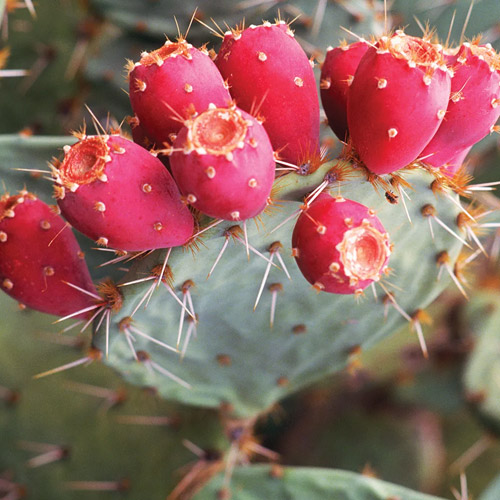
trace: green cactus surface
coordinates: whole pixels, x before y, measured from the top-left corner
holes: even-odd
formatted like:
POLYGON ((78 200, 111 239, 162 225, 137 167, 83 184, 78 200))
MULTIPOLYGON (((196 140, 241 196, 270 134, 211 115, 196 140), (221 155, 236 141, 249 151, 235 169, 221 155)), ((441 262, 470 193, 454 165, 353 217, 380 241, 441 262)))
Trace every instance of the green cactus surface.
POLYGON ((474 349, 468 359, 464 375, 464 383, 467 398, 489 429, 497 435, 500 431, 500 388, 498 381, 500 374, 500 362, 498 354, 500 347, 500 334, 498 328, 500 317, 500 295, 491 290, 482 294, 476 294, 473 301, 469 305, 468 309, 471 328, 476 336, 474 349))
MULTIPOLYGON (((438 500, 438 497, 419 493, 372 478, 344 471, 329 469, 299 468, 289 467, 271 467, 263 465, 256 465, 248 467, 241 467, 234 470, 232 482, 233 500, 255 500, 266 498, 297 500, 309 499, 314 500, 329 498, 341 500, 386 500, 394 498, 400 498, 406 500, 438 500)), ((194 499, 199 500, 216 499, 223 486, 223 476, 218 476, 201 491, 194 499)))

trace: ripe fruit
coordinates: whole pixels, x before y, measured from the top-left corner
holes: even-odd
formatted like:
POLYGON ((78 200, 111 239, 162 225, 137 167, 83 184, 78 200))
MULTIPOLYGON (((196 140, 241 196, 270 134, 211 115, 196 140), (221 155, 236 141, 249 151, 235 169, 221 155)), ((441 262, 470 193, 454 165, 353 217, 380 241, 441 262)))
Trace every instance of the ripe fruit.
POLYGON ((347 94, 360 60, 370 46, 366 41, 360 41, 355 43, 334 48, 330 47, 327 50, 326 56, 321 69, 320 92, 321 99, 324 110, 327 116, 329 125, 340 140, 345 141, 349 134, 347 120, 347 94))
POLYGON ((55 194, 64 217, 78 230, 101 245, 128 251, 139 251, 183 245, 193 233, 194 221, 189 209, 182 203, 178 189, 173 179, 160 160, 135 143, 117 135, 105 136, 85 136, 75 145, 66 147, 64 161, 52 171, 55 183, 55 194))
POLYGON ((378 281, 386 269, 391 249, 389 237, 382 224, 372 210, 357 202, 340 197, 334 198, 323 192, 298 219, 293 232, 292 240, 293 254, 303 275, 316 289, 333 293, 346 294, 359 293, 374 281, 378 281))
POLYGON ((500 67, 499 56, 491 46, 473 42, 463 44, 455 55, 447 57, 448 63, 454 68, 454 76, 451 82, 451 95, 445 117, 436 133, 420 155, 426 157, 424 161, 436 167, 440 167, 451 160, 466 148, 470 147, 490 133, 500 114, 500 67))
POLYGON ((439 50, 429 42, 419 38, 408 36, 399 31, 390 37, 383 36, 378 42, 376 47, 370 47, 360 61, 348 93, 348 124, 352 142, 360 157, 368 169, 379 175, 393 172, 404 167, 417 159, 424 148, 433 136, 444 118, 450 94, 450 75, 439 50))
POLYGON ((96 293, 82 252, 72 231, 62 218, 50 207, 27 191, 22 191, 17 195, 10 196, 6 194, 0 198, 0 287, 13 298, 32 309, 59 316, 65 316, 93 305, 94 301, 92 297, 69 286, 65 282, 73 284, 90 293, 96 293))
POLYGON ((205 49, 198 50, 182 39, 175 43, 167 40, 161 48, 148 53, 143 53, 139 62, 129 65, 129 94, 132 107, 139 120, 146 136, 159 146, 171 140, 171 134, 175 135, 182 126, 182 120, 187 118, 193 111, 201 112, 207 109, 210 102, 223 107, 229 103, 231 97, 222 77, 205 49))
POLYGON ((266 206, 275 175, 275 165, 272 146, 264 128, 255 118, 234 106, 227 108, 212 107, 186 123, 179 133, 174 144, 174 151, 170 157, 170 163, 173 175, 181 191, 189 203, 206 215, 227 220, 245 220, 259 214, 266 206))
POLYGON ((235 30, 226 32, 219 52, 215 61, 223 77, 228 81, 231 94, 240 108, 252 114, 257 110, 264 119, 264 125, 274 148, 283 160, 299 165, 319 156, 319 103, 315 80, 311 63, 287 24, 279 20, 275 25, 266 22, 259 26, 252 25, 243 31, 235 30))

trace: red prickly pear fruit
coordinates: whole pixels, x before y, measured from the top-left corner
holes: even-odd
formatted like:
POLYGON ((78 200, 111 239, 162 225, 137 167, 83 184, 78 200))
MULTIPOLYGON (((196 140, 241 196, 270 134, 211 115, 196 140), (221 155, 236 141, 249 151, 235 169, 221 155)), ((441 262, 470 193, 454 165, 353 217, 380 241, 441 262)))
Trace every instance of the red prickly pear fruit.
POLYGON ((22 191, 17 195, 11 196, 7 194, 0 198, 0 284, 2 289, 14 299, 35 310, 58 316, 65 316, 89 307, 95 303, 91 296, 69 287, 68 282, 92 294, 96 294, 83 254, 69 225, 46 204, 27 191, 22 191))
POLYGON ((227 220, 244 220, 256 216, 266 207, 275 176, 275 164, 272 146, 265 129, 253 116, 233 106, 226 108, 213 107, 188 121, 178 134, 170 160, 173 175, 181 191, 189 203, 206 215, 227 220))
POLYGON ((451 95, 445 117, 436 133, 421 154, 426 162, 436 167, 440 167, 451 160, 464 149, 473 145, 490 133, 500 114, 500 57, 490 45, 480 45, 476 42, 462 44, 455 55, 448 57, 448 63, 452 65, 454 73, 451 83, 451 95))
POLYGON ((222 45, 215 61, 223 77, 228 81, 231 94, 240 108, 252 114, 258 113, 264 120, 264 125, 274 148, 283 160, 299 165, 308 161, 319 159, 319 102, 315 79, 311 62, 294 37, 293 32, 282 20, 273 25, 267 22, 259 26, 253 25, 243 31, 235 30, 226 32, 222 45))
POLYGON ((223 79, 214 63, 205 49, 196 49, 184 39, 174 43, 168 40, 161 48, 148 53, 143 53, 139 62, 129 65, 129 92, 131 105, 149 139, 160 145, 171 140, 171 134, 175 135, 182 126, 182 122, 192 111, 201 112, 207 109, 210 102, 220 106, 226 106, 232 98, 223 79))
POLYGON ((329 125, 335 134, 340 140, 345 141, 349 134, 347 120, 347 95, 349 87, 352 82, 360 60, 370 46, 367 42, 363 40, 355 43, 334 48, 329 46, 321 69, 320 90, 321 101, 328 120, 329 125))
POLYGON ((301 214, 296 223, 292 237, 293 254, 304 277, 318 290, 340 294, 348 294, 359 293, 374 281, 378 281, 386 269, 391 249, 388 235, 383 226, 372 210, 357 202, 339 197, 334 198, 325 193, 317 198, 306 211, 301 214))
POLYGON ((450 75, 439 49, 428 41, 419 38, 408 36, 399 31, 391 37, 382 37, 378 42, 376 47, 370 47, 360 61, 348 93, 348 126, 353 145, 361 159, 369 170, 380 175, 396 171, 415 161, 435 133, 444 118, 450 93, 450 75))
POLYGON ((172 177, 161 161, 146 150, 133 142, 117 135, 84 137, 74 145, 65 147, 65 156, 58 168, 54 168, 55 194, 64 217, 78 230, 101 245, 128 251, 139 251, 183 245, 193 234, 194 220, 188 208, 182 201, 177 187, 172 177))

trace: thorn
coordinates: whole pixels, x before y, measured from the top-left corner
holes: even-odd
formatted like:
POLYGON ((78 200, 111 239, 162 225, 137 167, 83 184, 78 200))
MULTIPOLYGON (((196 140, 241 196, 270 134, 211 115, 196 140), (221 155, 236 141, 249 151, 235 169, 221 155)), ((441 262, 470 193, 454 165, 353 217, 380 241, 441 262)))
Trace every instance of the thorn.
POLYGON ((423 336, 422 324, 423 322, 428 323, 430 322, 430 318, 428 316, 424 311, 419 309, 412 315, 411 320, 411 326, 412 330, 416 331, 418 339, 421 349, 424 358, 428 359, 429 357, 428 351, 424 335, 423 336))
POLYGON ((270 256, 270 260, 267 266, 259 289, 255 303, 253 309, 255 311, 259 302, 266 282, 268 277, 274 255, 271 251, 270 256))
POLYGON ((69 454, 69 448, 60 446, 56 446, 53 450, 48 451, 37 456, 32 458, 26 462, 26 466, 30 468, 36 468, 68 458, 69 454))
POLYGON ((462 472, 484 453, 495 444, 496 440, 491 434, 485 434, 471 446, 449 466, 450 473, 454 474, 460 472, 462 472))
POLYGON ((246 250, 247 258, 248 262, 250 259, 250 253, 248 240, 248 236, 247 229, 246 220, 244 220, 243 223, 243 229, 245 246, 246 250))
POLYGON ((427 204, 422 207, 421 213, 424 217, 428 217, 429 225, 433 241, 435 238, 433 228, 431 222, 431 218, 435 220, 439 225, 453 236, 464 245, 469 248, 472 247, 462 238, 450 228, 440 219, 437 217, 435 208, 432 204, 427 204))
POLYGON ((206 456, 206 452, 201 448, 189 440, 187 439, 183 439, 182 441, 182 445, 190 451, 196 456, 201 459, 206 456))
POLYGON ((102 357, 100 351, 94 350, 87 356, 76 360, 66 364, 44 372, 38 374, 33 376, 34 379, 38 379, 67 370, 80 365, 85 364, 89 364, 96 360, 98 360, 102 357))
POLYGON ((462 45, 465 36, 465 32, 471 15, 475 0, 471 0, 471 1, 464 24, 461 34, 459 44, 459 46, 462 45))
POLYGON ((226 249, 229 242, 229 236, 227 233, 225 236, 226 239, 214 263, 207 276, 207 280, 210 277, 221 258, 223 254, 226 249))
POLYGON ((94 127, 96 131, 96 133, 99 137, 101 135, 99 131, 99 129, 101 130, 104 136, 106 136, 107 132, 104 128, 99 121, 96 116, 87 104, 83 104, 91 116, 94 127))
POLYGON ((368 44, 369 45, 373 48, 377 49, 377 46, 371 43, 362 37, 358 35, 353 32, 342 26, 340 26, 340 28, 358 40, 368 44))
POLYGON ((190 384, 179 377, 175 375, 171 372, 167 370, 157 363, 150 359, 145 362, 147 363, 157 372, 167 377, 176 382, 180 385, 188 389, 192 389, 192 386, 190 384))
POLYGON ((130 483, 128 479, 124 479, 117 481, 68 481, 64 483, 65 488, 70 490, 89 491, 117 491, 122 492, 126 491, 130 489, 130 483))
POLYGON ((131 315, 133 317, 139 309, 144 302, 148 299, 148 302, 154 292, 156 285, 156 280, 148 289, 132 312, 131 315))
POLYGON ((450 27, 449 28, 448 33, 444 46, 447 47, 449 46, 450 36, 451 38, 452 29, 454 24, 456 13, 456 8, 453 12, 452 18, 450 23, 450 27))
POLYGON ((64 280, 62 280, 62 282, 71 287, 81 292, 90 296, 99 301, 102 301, 102 297, 94 293, 84 289, 64 280))
POLYGON ((305 206, 303 205, 302 207, 295 211, 288 217, 277 226, 272 229, 269 233, 270 234, 271 234, 276 231, 282 227, 291 220, 302 212, 305 208, 301 208, 305 206))
POLYGON ((441 251, 436 257, 436 261, 439 267, 438 280, 439 280, 441 273, 444 268, 448 273, 455 284, 464 297, 468 300, 468 296, 465 290, 451 267, 449 255, 447 251, 441 251))
POLYGON ((188 318, 189 325, 187 330, 185 339, 181 354, 181 360, 183 359, 187 351, 188 346, 192 335, 197 336, 197 330, 196 326, 198 322, 198 319, 196 319, 188 318))
MULTIPOLYGON (((387 304, 387 299, 391 302, 393 306, 400 315, 410 323, 412 322, 412 318, 402 309, 396 301, 394 297, 394 294, 388 290, 382 282, 379 282, 379 284, 386 294, 386 295, 384 303, 387 304)), ((386 311, 387 313, 387 308, 386 311)))
POLYGON ((277 298, 277 294, 283 290, 283 285, 280 283, 272 283, 268 288, 271 293, 272 297, 271 299, 270 322, 270 327, 272 330, 274 323, 276 306, 277 298))
POLYGON ((311 37, 316 38, 319 34, 324 17, 327 5, 327 0, 318 0, 315 10, 313 21, 311 29, 311 37))
POLYGON ((178 349, 174 348, 171 346, 147 334, 141 330, 134 326, 133 322, 132 317, 126 317, 120 321, 119 326, 119 330, 127 334, 131 340, 134 340, 133 334, 140 336, 166 349, 174 352, 178 352, 178 349))
MULTIPOLYGON (((180 345, 183 326, 185 316, 184 309, 181 309, 180 319, 179 324, 176 346, 178 350, 180 345)), ((186 306, 187 300, 187 294, 185 294, 183 289, 183 298, 182 303, 185 309, 186 306)))
POLYGON ((409 199, 407 200, 411 200, 411 199, 404 189, 403 190, 402 186, 398 186, 399 189, 403 195, 401 198, 406 215, 411 225, 412 223, 411 217, 405 200, 405 197, 409 199))
POLYGON ((59 318, 58 320, 54 321, 54 324, 64 321, 71 318, 98 308, 103 307, 99 304, 95 304, 95 305, 90 306, 70 314, 64 317, 59 318))
MULTIPOLYGON (((167 251, 164 261, 161 271, 160 276, 163 276, 165 272, 166 267, 172 250, 171 246, 167 251)), ((161 280, 158 280, 157 287, 159 287, 161 282, 161 280)))
POLYGON ((163 416, 150 416, 128 415, 119 415, 114 418, 118 423, 128 425, 156 426, 169 426, 176 422, 174 418, 163 416))

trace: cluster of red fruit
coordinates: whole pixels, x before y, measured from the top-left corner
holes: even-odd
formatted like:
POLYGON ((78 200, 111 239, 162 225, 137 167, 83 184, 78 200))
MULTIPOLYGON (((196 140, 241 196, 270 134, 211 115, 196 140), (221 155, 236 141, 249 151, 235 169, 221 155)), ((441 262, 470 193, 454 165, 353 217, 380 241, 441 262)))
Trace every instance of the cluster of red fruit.
MULTIPOLYGON (((65 158, 53 167, 55 194, 61 214, 75 228, 102 246, 127 251, 141 251, 187 244, 197 231, 191 207, 206 215, 223 220, 244 221, 260 214, 270 201, 276 161, 287 164, 299 174, 310 173, 322 163, 319 145, 319 100, 312 64, 285 22, 279 21, 226 32, 219 52, 213 58, 206 49, 196 49, 185 40, 168 41, 159 49, 142 55, 139 63, 129 63, 130 100, 135 115, 130 121, 135 143, 117 134, 81 135, 76 145, 65 147, 65 158)), ((347 140, 367 169, 378 175, 394 172, 419 159, 452 173, 460 156, 492 129, 500 113, 499 58, 491 47, 468 42, 453 51, 398 31, 390 36, 329 50, 322 68, 321 97, 331 127, 342 140, 347 140)), ((73 235, 61 218, 27 192, 0 199, 0 284, 9 294, 30 307, 59 315, 92 308, 96 293, 73 235), (73 284, 71 292, 65 282, 73 284)), ((391 248, 387 234, 374 212, 359 203, 323 193, 305 208, 297 221, 292 238, 293 255, 307 280, 322 290, 337 293, 356 293, 378 279, 386 268, 391 248)))

